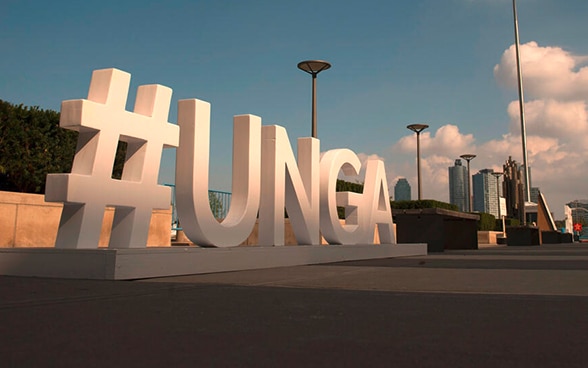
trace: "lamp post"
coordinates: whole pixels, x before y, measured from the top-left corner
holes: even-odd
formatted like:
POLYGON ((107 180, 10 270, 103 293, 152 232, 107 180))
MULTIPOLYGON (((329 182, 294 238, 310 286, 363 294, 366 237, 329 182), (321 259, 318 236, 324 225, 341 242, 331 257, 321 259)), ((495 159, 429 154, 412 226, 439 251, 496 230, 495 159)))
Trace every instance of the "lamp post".
POLYGON ((527 151, 526 125, 525 122, 524 97, 523 88, 522 69, 520 60, 518 19, 516 5, 516 0, 512 0, 514 24, 515 47, 516 53, 517 79, 518 83, 519 105, 520 114, 521 134, 522 147, 524 171, 525 189, 524 198, 524 202, 522 210, 522 217, 525 224, 526 222, 526 217, 525 208, 526 202, 530 202, 529 165, 527 151))
POLYGON ((502 223, 502 231, 504 237, 505 232, 504 223, 504 219, 502 218, 501 211, 500 197, 499 184, 499 179, 503 174, 503 172, 492 172, 492 174, 496 179, 496 186, 498 210, 498 216, 500 221, 501 219, 502 223))
POLYGON ((317 123, 316 100, 316 79, 318 74, 322 71, 329 69, 332 66, 329 62, 321 60, 309 60, 298 63, 297 67, 302 70, 312 75, 312 137, 317 139, 317 123))
POLYGON ((469 212, 473 212, 473 208, 471 198, 472 200, 471 191, 471 187, 470 182, 471 178, 470 171, 470 161, 476 157, 476 155, 474 154, 464 154, 460 156, 461 158, 467 161, 467 176, 468 174, 467 183, 467 196, 469 212))
POLYGON ((418 194, 418 200, 422 200, 422 186, 421 181, 420 158, 420 133, 425 129, 429 127, 429 125, 423 124, 412 124, 407 126, 407 128, 415 132, 417 136, 417 172, 418 194))

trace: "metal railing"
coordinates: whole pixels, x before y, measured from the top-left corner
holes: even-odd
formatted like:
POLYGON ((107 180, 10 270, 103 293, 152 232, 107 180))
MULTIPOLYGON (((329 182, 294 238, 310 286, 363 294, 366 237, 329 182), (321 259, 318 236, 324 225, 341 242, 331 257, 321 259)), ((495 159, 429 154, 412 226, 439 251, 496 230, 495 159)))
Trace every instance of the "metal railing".
POLYGON ((209 190, 209 202, 211 210, 216 219, 224 219, 228 212, 230 206, 231 198, 231 193, 222 191, 209 190))
MULTIPOLYGON (((212 212, 216 219, 224 219, 228 212, 231 200, 231 193, 222 191, 209 190, 209 204, 212 212)), ((174 184, 163 184, 171 188, 171 199, 172 215, 171 230, 174 231, 182 230, 181 223, 177 212, 176 203, 176 192, 174 184)))
POLYGON ((171 229, 172 231, 183 230, 180 226, 179 220, 177 212, 176 201, 176 194, 175 185, 173 184, 165 184, 163 185, 167 186, 171 188, 171 200, 172 214, 171 229))

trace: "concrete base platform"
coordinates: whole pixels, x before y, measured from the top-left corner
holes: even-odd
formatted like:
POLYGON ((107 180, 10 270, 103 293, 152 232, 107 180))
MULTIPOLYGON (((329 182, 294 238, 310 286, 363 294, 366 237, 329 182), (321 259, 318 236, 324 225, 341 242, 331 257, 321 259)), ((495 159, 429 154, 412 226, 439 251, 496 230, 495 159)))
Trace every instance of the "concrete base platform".
POLYGON ((338 262, 345 261, 427 255, 427 244, 389 244, 371 245, 248 247, 222 248, 172 247, 129 249, 66 249, 44 248, 18 248, 0 249, 0 275, 113 280, 124 280, 183 275, 269 268, 338 262))

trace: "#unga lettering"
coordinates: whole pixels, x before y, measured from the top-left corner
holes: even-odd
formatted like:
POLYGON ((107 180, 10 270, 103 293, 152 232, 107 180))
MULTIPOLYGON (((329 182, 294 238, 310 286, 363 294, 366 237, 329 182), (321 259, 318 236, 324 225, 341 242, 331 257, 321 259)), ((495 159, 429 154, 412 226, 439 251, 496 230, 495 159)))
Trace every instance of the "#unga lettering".
POLYGON ((262 126, 261 118, 251 115, 239 115, 234 118, 233 148, 232 196, 229 212, 222 222, 216 220, 209 206, 208 193, 210 122, 210 104, 196 99, 181 100, 178 104, 178 126, 167 122, 172 93, 171 89, 160 85, 139 86, 133 113, 125 109, 131 74, 115 69, 93 71, 87 100, 71 100, 62 102, 60 126, 80 132, 71 174, 48 174, 45 199, 50 202, 60 202, 64 204, 56 242, 56 248, 97 248, 105 207, 112 206, 116 210, 108 248, 145 248, 152 210, 170 208, 170 188, 157 184, 162 148, 177 147, 176 164, 176 202, 183 229, 190 240, 196 244, 208 247, 235 247, 247 239, 259 218, 259 246, 284 246, 284 207, 288 214, 298 244, 317 245, 321 243, 320 233, 329 244, 373 244, 374 231, 378 231, 381 244, 395 244, 387 181, 383 161, 371 159, 366 164, 364 193, 336 192, 336 183, 340 170, 347 175, 358 175, 361 165, 359 158, 349 149, 328 150, 320 158, 320 140, 313 138, 298 138, 296 158, 285 128, 276 125, 262 126), (113 179, 111 175, 118 141, 128 142, 127 152, 121 180, 113 179), (337 206, 345 207, 346 219, 342 224, 337 217, 337 206))

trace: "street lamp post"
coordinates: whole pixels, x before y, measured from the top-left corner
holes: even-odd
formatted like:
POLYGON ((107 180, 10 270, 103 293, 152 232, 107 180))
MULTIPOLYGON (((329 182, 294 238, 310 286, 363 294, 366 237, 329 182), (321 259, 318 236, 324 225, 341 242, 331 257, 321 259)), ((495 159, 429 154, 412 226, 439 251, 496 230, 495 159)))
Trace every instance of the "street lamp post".
POLYGON ((498 210, 498 216, 502 223, 502 231, 504 237, 505 231, 504 220, 501 213, 500 195, 499 184, 499 179, 503 174, 503 172, 492 172, 492 174, 496 179, 496 186, 498 210))
POLYGON ((467 161, 467 176, 468 174, 467 183, 467 196, 469 212, 473 212, 472 200, 471 191, 471 187, 470 182, 471 178, 470 169, 470 161, 476 157, 476 155, 474 154, 464 154, 460 156, 461 158, 467 161))
POLYGON ((312 75, 312 137, 317 139, 317 123, 316 100, 316 78, 318 74, 322 71, 329 69, 332 66, 329 62, 321 60, 309 60, 298 63, 297 67, 302 70, 312 75))
POLYGON ((527 142, 526 131, 523 88, 522 69, 520 60, 518 19, 516 5, 516 0, 512 0, 514 24, 515 47, 516 55, 517 76, 518 86, 521 131, 522 151, 523 155, 524 175, 525 185, 524 202, 522 210, 523 214, 522 215, 523 220, 526 224, 526 218, 525 207, 526 203, 531 201, 530 196, 529 165, 527 151, 527 142))
POLYGON ((418 200, 422 200, 422 186, 421 181, 420 158, 420 133, 425 129, 429 127, 429 125, 423 124, 412 124, 407 126, 407 128, 415 132, 417 136, 417 172, 418 194, 418 200))

